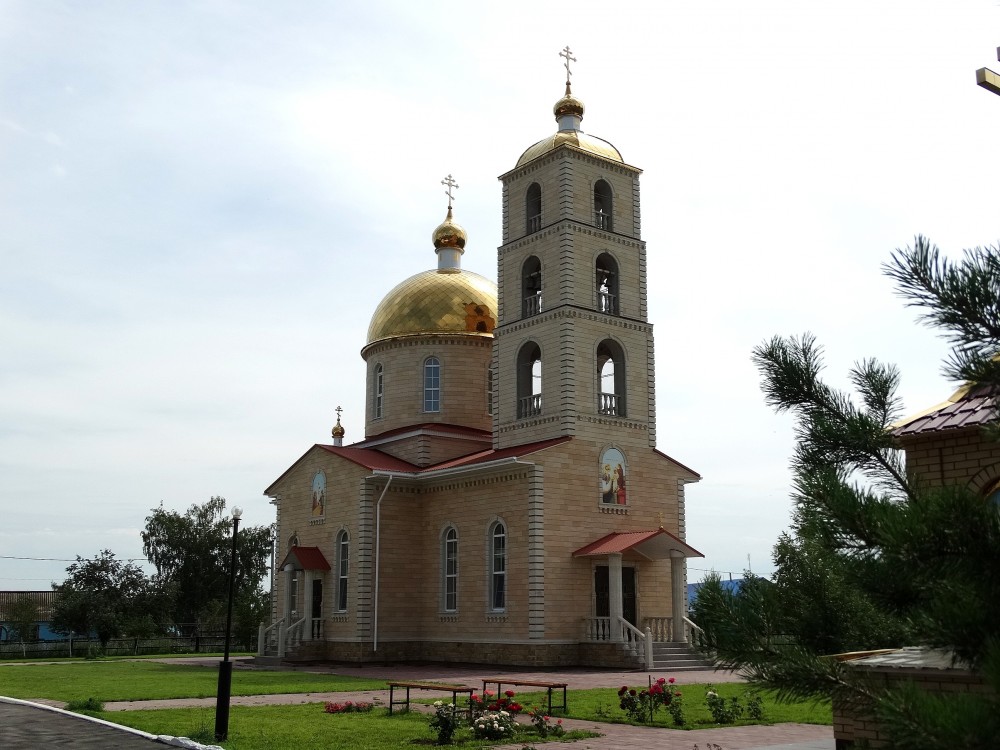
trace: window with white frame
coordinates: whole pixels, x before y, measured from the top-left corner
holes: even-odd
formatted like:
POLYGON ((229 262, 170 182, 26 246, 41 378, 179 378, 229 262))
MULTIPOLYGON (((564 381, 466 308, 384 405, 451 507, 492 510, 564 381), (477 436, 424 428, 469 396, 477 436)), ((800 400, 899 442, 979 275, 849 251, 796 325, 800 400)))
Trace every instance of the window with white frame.
POLYGON ((337 540, 337 611, 342 612, 347 611, 348 595, 348 572, 349 550, 349 538, 346 530, 342 530, 338 535, 337 540))
POLYGON ((440 412, 440 388, 441 368, 440 361, 435 357, 429 357, 424 363, 424 412, 440 412))
POLYGON ((506 531, 504 523, 499 521, 492 525, 490 533, 490 608, 494 611, 503 611, 506 606, 506 564, 507 560, 506 543, 506 531))
POLYGON ((373 419, 381 419, 383 415, 384 381, 384 372, 382 364, 377 364, 374 373, 373 406, 373 419))
POLYGON ((447 612, 457 612, 458 573, 458 537, 457 530, 453 527, 449 527, 444 536, 443 549, 443 609, 447 612))

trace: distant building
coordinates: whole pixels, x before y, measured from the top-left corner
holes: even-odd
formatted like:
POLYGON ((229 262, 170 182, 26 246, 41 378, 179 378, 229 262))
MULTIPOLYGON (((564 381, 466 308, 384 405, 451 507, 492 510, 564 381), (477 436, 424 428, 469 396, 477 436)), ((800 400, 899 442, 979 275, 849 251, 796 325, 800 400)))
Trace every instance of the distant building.
POLYGON ((20 599, 26 596, 30 598, 37 608, 38 614, 34 632, 31 637, 23 640, 58 640, 64 637, 60 634, 54 633, 51 629, 52 609, 55 598, 55 592, 50 591, 8 591, 0 592, 0 641, 12 640, 11 623, 11 613, 14 606, 20 599))
MULTIPOLYGON (((640 235, 639 169, 627 164, 613 144, 581 131, 584 105, 567 87, 554 109, 559 130, 528 148, 501 179, 503 241, 497 256, 499 285, 461 267, 468 233, 454 221, 450 199, 446 219, 431 235, 438 266, 401 282, 376 306, 361 354, 367 369, 367 401, 348 413, 365 413, 365 438, 347 446, 339 415, 331 445, 313 445, 264 491, 276 506, 278 546, 272 627, 265 635, 267 653, 345 661, 430 660, 505 664, 634 666, 648 626, 658 641, 684 641, 686 558, 701 555, 686 542, 684 487, 700 475, 656 449, 653 330, 647 316, 647 249, 640 235)), ((672 368, 689 354, 670 352, 672 368)), ((363 245, 372 238, 344 238, 363 245)))

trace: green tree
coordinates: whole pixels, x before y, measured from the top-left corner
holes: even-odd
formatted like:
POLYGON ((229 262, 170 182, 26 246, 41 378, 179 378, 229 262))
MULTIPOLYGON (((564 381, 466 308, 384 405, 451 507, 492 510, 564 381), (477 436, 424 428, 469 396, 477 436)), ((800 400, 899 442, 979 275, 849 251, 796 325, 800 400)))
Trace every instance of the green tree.
MULTIPOLYGON (((776 546, 777 579, 762 598, 724 601, 734 613, 733 622, 708 637, 722 664, 744 670, 753 681, 789 697, 830 697, 871 706, 897 748, 993 748, 1000 733, 1000 579, 1000 513, 966 486, 927 487, 908 474, 890 431, 900 412, 897 369, 872 360, 859 361, 849 374, 856 397, 831 387, 822 380, 822 352, 811 335, 796 338, 774 338, 753 352, 767 402, 778 411, 795 415, 793 534, 776 546), (878 686, 825 654, 855 647, 899 646, 906 642, 945 648, 983 675, 994 691, 993 695, 931 694, 910 688, 878 686)), ((954 346, 945 371, 954 378, 1000 390, 1000 262, 996 248, 975 248, 957 263, 944 259, 936 248, 919 236, 914 247, 896 251, 885 269, 908 304, 920 307, 924 321, 942 330, 954 346)))
POLYGON ((22 643, 37 640, 38 634, 38 625, 40 617, 40 608, 36 599, 28 593, 24 593, 17 597, 7 611, 8 626, 11 640, 16 640, 22 643))
MULTIPOLYGON (((221 497, 213 497, 203 505, 193 505, 182 514, 159 507, 152 510, 142 534, 144 554, 156 569, 155 582, 171 595, 171 617, 176 624, 201 628, 224 628, 232 543, 232 520, 226 513, 226 500, 221 497)), ((261 583, 268 568, 273 532, 270 526, 240 527, 238 534, 234 616, 237 628, 256 628, 259 621, 243 622, 247 617, 257 617, 266 598, 261 583)))
POLYGON ((53 629, 60 633, 95 634, 105 649, 109 639, 123 635, 147 635, 157 614, 157 594, 138 564, 118 560, 111 550, 104 550, 91 559, 78 558, 67 568, 68 578, 61 584, 52 586, 57 593, 53 607, 53 629))

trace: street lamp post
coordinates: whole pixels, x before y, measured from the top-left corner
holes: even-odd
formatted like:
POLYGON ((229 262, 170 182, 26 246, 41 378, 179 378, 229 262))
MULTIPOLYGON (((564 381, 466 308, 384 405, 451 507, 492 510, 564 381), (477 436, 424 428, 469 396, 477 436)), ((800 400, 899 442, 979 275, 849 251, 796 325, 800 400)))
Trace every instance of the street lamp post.
POLYGON ((217 695, 215 734, 216 741, 223 741, 227 739, 228 731, 232 670, 232 663, 229 659, 235 577, 237 557, 237 533, 242 511, 239 507, 233 507, 232 512, 233 526, 231 563, 229 571, 229 587, 224 652, 224 657, 220 665, 217 695))

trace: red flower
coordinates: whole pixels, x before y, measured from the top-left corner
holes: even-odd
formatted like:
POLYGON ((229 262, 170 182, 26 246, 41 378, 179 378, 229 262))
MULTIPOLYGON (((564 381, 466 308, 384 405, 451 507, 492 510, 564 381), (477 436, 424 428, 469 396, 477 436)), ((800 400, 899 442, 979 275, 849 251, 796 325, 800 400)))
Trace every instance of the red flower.
POLYGON ((623 686, 619 689, 618 694, 619 696, 623 696, 628 690, 627 686, 623 686))
POLYGON ((509 698, 510 698, 514 697, 515 693, 513 690, 508 690, 504 692, 504 695, 509 698))
POLYGON ((637 691, 634 689, 632 689, 628 691, 630 695, 634 697, 637 695, 637 691))
POLYGON ((668 682, 671 684, 675 683, 675 678, 671 677, 672 678, 669 678, 668 682))
MULTIPOLYGON (((662 678, 662 677, 657 680, 657 684, 661 685, 665 683, 666 682, 665 678, 662 678)), ((673 682, 673 679, 671 679, 671 682, 673 682)))

